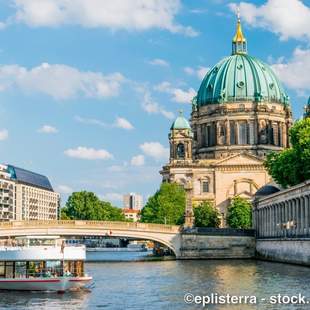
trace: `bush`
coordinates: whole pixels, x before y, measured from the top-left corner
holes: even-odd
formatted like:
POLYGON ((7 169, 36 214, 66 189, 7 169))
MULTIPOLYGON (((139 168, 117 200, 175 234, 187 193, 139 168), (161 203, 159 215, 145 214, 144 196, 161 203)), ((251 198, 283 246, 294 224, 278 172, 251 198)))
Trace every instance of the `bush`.
POLYGON ((237 196, 232 199, 232 203, 231 204, 228 208, 227 222, 230 228, 242 228, 244 229, 253 227, 252 226, 252 205, 246 199, 239 197, 241 196, 237 196))
POLYGON ((220 217, 219 211, 211 205, 211 203, 206 201, 202 203, 198 206, 194 208, 195 224, 196 227, 219 227, 221 222, 220 217))

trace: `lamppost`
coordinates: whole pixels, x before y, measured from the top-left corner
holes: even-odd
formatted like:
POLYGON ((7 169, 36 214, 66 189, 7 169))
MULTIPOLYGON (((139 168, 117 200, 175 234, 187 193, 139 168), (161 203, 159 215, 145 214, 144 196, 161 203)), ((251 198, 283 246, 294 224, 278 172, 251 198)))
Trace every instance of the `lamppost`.
POLYGON ((193 228, 194 224, 194 214, 192 204, 193 188, 192 181, 190 180, 188 180, 185 185, 184 187, 186 194, 186 198, 185 217, 184 228, 193 228))

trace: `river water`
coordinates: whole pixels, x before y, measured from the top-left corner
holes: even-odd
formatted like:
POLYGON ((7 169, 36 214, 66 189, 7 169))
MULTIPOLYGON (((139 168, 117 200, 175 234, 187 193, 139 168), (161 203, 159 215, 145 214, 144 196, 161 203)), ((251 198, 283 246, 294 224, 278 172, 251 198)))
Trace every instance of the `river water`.
POLYGON ((70 310, 89 309, 135 309, 139 310, 150 309, 174 309, 179 310, 188 309, 234 309, 238 310, 257 309, 310 309, 310 305, 273 305, 268 303, 270 296, 279 294, 292 296, 300 293, 310 298, 310 268, 291 265, 250 260, 212 260, 190 261, 139 261, 146 253, 88 253, 88 258, 97 261, 86 263, 87 272, 94 277, 94 286, 88 291, 60 294, 55 293, 19 292, 0 292, 0 309, 8 309, 12 310, 23 309, 31 310, 44 309, 70 310), (202 304, 186 304, 183 297, 187 292, 195 296, 216 294, 220 295, 227 294, 239 296, 250 295, 256 296, 258 305, 247 304, 235 304, 209 305, 203 308, 202 304), (106 259, 110 262, 96 262, 100 259, 106 259), (268 301, 261 301, 264 297, 268 301))

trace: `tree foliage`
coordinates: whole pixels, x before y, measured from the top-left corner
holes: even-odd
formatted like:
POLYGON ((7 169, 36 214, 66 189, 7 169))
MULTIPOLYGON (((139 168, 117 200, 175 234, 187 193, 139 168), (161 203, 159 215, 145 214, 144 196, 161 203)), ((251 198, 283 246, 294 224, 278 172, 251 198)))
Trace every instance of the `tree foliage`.
POLYGON ((232 203, 231 204, 228 208, 227 222, 229 226, 229 227, 234 228, 245 228, 244 229, 253 227, 252 226, 252 207, 250 203, 245 199, 239 196, 237 196, 232 199, 232 203))
POLYGON ((215 208, 213 207, 211 203, 206 201, 194 208, 195 224, 196 227, 219 227, 220 225, 220 216, 219 211, 215 208))
POLYGON ((183 187, 175 183, 162 183, 159 190, 155 194, 149 198, 147 203, 142 210, 141 215, 141 222, 155 223, 177 225, 183 224, 184 220, 185 204, 185 192, 183 187))
POLYGON ((125 221, 125 217, 122 212, 122 210, 116 207, 112 206, 110 202, 101 201, 94 193, 85 191, 81 191, 72 193, 68 199, 65 206, 61 211, 61 219, 67 220, 71 219, 82 220, 96 220, 119 221, 125 221))
POLYGON ((291 148, 281 151, 283 152, 277 153, 273 152, 268 155, 265 165, 269 173, 275 181, 285 187, 292 186, 310 179, 310 117, 302 120, 297 121, 290 130, 291 148))

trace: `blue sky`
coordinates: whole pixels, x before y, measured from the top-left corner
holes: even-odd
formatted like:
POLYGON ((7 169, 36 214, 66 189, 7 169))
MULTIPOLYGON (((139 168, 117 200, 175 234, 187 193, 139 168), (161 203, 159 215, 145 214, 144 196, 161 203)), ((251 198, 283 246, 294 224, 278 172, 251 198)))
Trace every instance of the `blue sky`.
POLYGON ((159 170, 168 158, 168 134, 171 123, 181 108, 188 117, 191 109, 189 101, 196 92, 207 69, 231 53, 231 40, 235 30, 235 4, 240 5, 244 31, 247 38, 249 53, 272 65, 285 87, 291 99, 294 118, 302 116, 303 107, 310 93, 310 7, 308 1, 286 0, 251 1, 239 2, 220 0, 52 0, 0 0, 0 142, 1 162, 9 163, 47 175, 56 190, 62 193, 64 202, 71 191, 90 190, 116 205, 121 206, 121 194, 128 192, 141 192, 145 199, 157 189, 161 180, 159 170))

